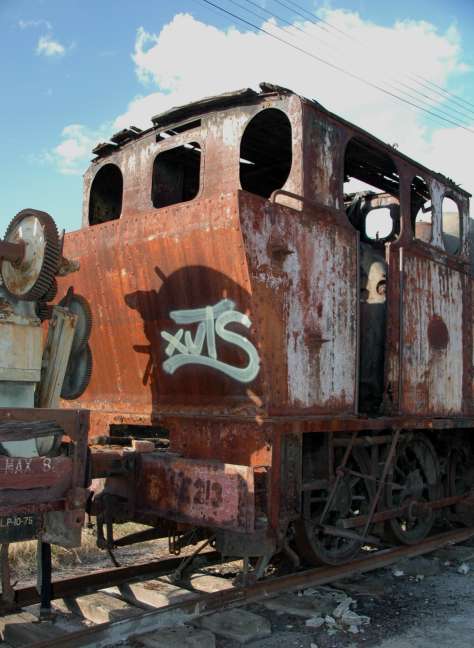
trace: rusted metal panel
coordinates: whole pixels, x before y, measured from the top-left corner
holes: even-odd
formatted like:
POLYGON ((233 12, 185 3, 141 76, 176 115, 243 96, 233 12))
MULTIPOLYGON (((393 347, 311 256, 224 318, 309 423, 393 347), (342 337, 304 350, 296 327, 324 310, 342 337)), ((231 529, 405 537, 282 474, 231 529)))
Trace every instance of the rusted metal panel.
POLYGON ((463 275, 446 264, 440 263, 418 254, 411 253, 409 249, 402 248, 403 285, 402 290, 402 320, 401 403, 403 412, 421 415, 450 416, 463 414, 463 275))
POLYGON ((302 435, 287 433, 281 435, 280 453, 279 482, 279 502, 280 506, 279 515, 280 524, 299 517, 301 512, 302 458, 302 435))
MULTIPOLYGON (((17 541, 22 534, 31 534, 33 526, 37 534, 48 533, 49 513, 54 511, 61 512, 62 518, 61 524, 64 528, 78 530, 83 523, 86 500, 86 472, 88 417, 86 412, 76 410, 66 411, 62 410, 31 408, 22 409, 0 408, 0 441, 9 440, 14 436, 20 439, 35 438, 35 426, 31 424, 42 421, 56 424, 56 428, 63 432, 62 441, 70 444, 69 455, 24 457, 0 456, 0 515, 8 521, 4 524, 3 534, 8 536, 10 542, 17 541), (13 432, 8 428, 14 423, 13 432)), ((55 542, 53 533, 46 542, 55 542)), ((48 434, 47 425, 43 435, 48 434)))
MULTIPOLYGON (((342 210, 344 205, 342 190, 342 184, 340 176, 344 151, 344 146, 347 135, 344 128, 328 119, 327 115, 322 114, 311 105, 306 104, 303 109, 303 126, 305 135, 301 138, 304 152, 304 190, 303 195, 328 207, 342 210)), ((341 214, 345 219, 345 214, 341 214)))
POLYGON ((170 441, 170 451, 186 456, 207 461, 216 459, 224 464, 233 464, 249 466, 272 466, 272 448, 274 431, 273 426, 232 420, 199 420, 188 418, 178 418, 168 421, 171 430, 170 441))
MULTIPOLYGON (((95 319, 91 342, 94 359, 92 383, 78 402, 92 411, 91 435, 107 432, 108 421, 123 416, 123 422, 142 421, 149 424, 168 411, 222 413, 227 414, 246 407, 250 417, 266 405, 262 387, 265 369, 256 362, 258 331, 253 316, 252 293, 240 228, 236 190, 239 185, 240 140, 249 120, 261 110, 277 107, 288 115, 293 133, 292 168, 285 187, 300 194, 302 189, 301 99, 289 92, 267 91, 264 102, 254 100, 232 109, 201 114, 192 129, 161 139, 158 130, 151 130, 91 165, 84 179, 84 226, 88 221, 90 186, 102 166, 112 162, 121 169, 124 181, 121 219, 65 235, 65 255, 81 260, 81 268, 75 277, 75 287, 91 304, 95 319), (171 313, 215 306, 225 299, 234 303, 233 308, 243 316, 243 326, 235 318, 228 328, 250 341, 251 359, 244 349, 245 340, 237 344, 217 340, 218 360, 238 371, 253 361, 252 370, 241 373, 247 382, 235 380, 239 371, 229 374, 206 364, 207 333, 200 365, 182 364, 170 376, 164 369, 167 345, 161 333, 186 336, 195 341, 199 326, 184 327, 172 319, 171 313), (200 187, 196 199, 168 208, 149 208, 153 161, 158 154, 190 142, 198 142, 202 152, 200 187)), ((186 361, 175 351, 168 365, 186 361)), ((59 298, 66 291, 68 282, 60 280, 59 298)), ((268 325, 268 317, 261 324, 268 325)))
POLYGON ((64 494, 71 485, 72 475, 72 460, 67 457, 38 457, 28 458, 0 457, 0 488, 5 490, 0 492, 0 505, 10 502, 11 493, 4 493, 9 490, 48 489, 56 496, 64 494))
POLYGON ((298 193, 302 193, 301 152, 301 100, 297 95, 273 93, 266 96, 265 100, 239 106, 231 110, 213 111, 202 115, 196 114, 198 125, 194 128, 163 139, 158 136, 162 126, 147 131, 137 140, 115 150, 113 155, 108 155, 93 162, 85 174, 83 190, 83 227, 88 227, 89 203, 90 189, 95 176, 104 165, 112 163, 118 166, 122 172, 124 181, 121 219, 142 215, 144 218, 150 211, 151 179, 154 159, 160 153, 195 141, 201 149, 204 162, 201 166, 201 179, 199 191, 195 199, 189 202, 189 206, 194 205, 197 201, 233 191, 240 186, 239 175, 240 141, 248 121, 260 111, 274 107, 286 112, 290 120, 294 134, 293 163, 292 170, 285 187, 298 193))
POLYGON ((223 464, 217 461, 204 461, 185 459, 171 455, 146 454, 141 456, 137 464, 137 491, 136 511, 140 514, 150 513, 174 520, 202 526, 231 529, 244 532, 254 531, 255 519, 254 488, 253 468, 229 464, 223 464))
POLYGON ((268 339, 260 338, 266 373, 266 380, 270 385, 271 411, 282 413, 289 410, 312 411, 320 413, 350 413, 356 411, 356 402, 358 291, 358 237, 354 229, 341 221, 338 213, 321 206, 305 204, 301 210, 294 210, 241 192, 241 216, 252 279, 257 292, 267 298, 254 304, 257 322, 266 322, 266 329, 272 336, 268 339), (270 298, 270 290, 275 296, 275 302, 270 298), (282 309, 274 308, 274 302, 282 309))
MULTIPOLYGON (((82 268, 77 277, 77 289, 88 298, 97 317, 92 342, 95 365, 93 380, 80 402, 93 410, 93 434, 105 433, 110 422, 150 424, 177 415, 266 417, 279 414, 349 414, 357 411, 359 269, 357 232, 351 227, 343 210, 342 173, 345 146, 352 137, 359 137, 378 150, 386 152, 400 171, 401 232, 399 241, 389 245, 389 317, 386 394, 387 412, 398 412, 401 406, 399 333, 400 299, 398 245, 411 242, 410 183, 413 175, 423 173, 432 190, 435 221, 433 246, 440 246, 439 214, 442 196, 447 189, 462 203, 464 221, 468 197, 440 176, 431 173, 368 134, 312 103, 281 89, 265 87, 265 95, 248 97, 228 110, 219 110, 220 101, 185 107, 185 113, 175 112, 173 119, 193 117, 192 127, 160 140, 159 125, 94 162, 86 174, 84 186, 84 226, 87 222, 90 183, 103 165, 114 162, 125 177, 121 219, 66 235, 66 255, 82 259, 82 268), (287 114, 292 128, 292 169, 284 188, 303 196, 302 202, 283 195, 278 200, 294 210, 240 192, 238 199, 240 140, 251 117, 268 108, 279 108, 287 114), (258 373, 250 383, 240 383, 205 363, 207 334, 200 360, 194 367, 174 343, 186 339, 197 342, 199 325, 182 326, 170 314, 214 306, 225 297, 252 323, 247 332, 235 324, 259 355, 258 373), (150 209, 151 177, 155 155, 196 140, 202 151, 200 186, 196 199, 164 209, 150 209), (164 345, 163 331, 172 337, 171 347, 164 345), (165 365, 173 367, 173 374, 166 374, 165 365)), ((248 357, 243 349, 222 345, 224 364, 243 369, 248 357)))
MULTIPOLYGON (((181 351, 179 335, 198 345, 198 322, 187 324, 177 321, 179 312, 214 307, 225 299, 232 303, 235 310, 242 314, 251 313, 250 285, 238 220, 236 195, 228 195, 217 201, 206 201, 153 211, 138 218, 123 219, 71 234, 67 237, 65 253, 73 258, 81 258, 81 269, 75 279, 75 291, 86 296, 94 313, 94 324, 90 341, 94 359, 94 369, 90 385, 80 400, 81 405, 92 410, 127 415, 143 415, 152 418, 165 410, 226 412, 248 402, 247 384, 230 376, 221 369, 245 367, 248 357, 244 349, 233 343, 225 343, 215 330, 217 363, 201 364, 210 355, 207 346, 201 342, 201 352, 178 359, 187 361, 183 365, 166 369, 165 361, 187 355, 181 351), (178 342, 167 353, 171 337, 178 342)), ((253 328, 241 329, 252 344, 253 328)), ((259 394, 259 377, 257 371, 252 387, 259 394)), ((61 286, 63 293, 68 285, 66 280, 61 286)))

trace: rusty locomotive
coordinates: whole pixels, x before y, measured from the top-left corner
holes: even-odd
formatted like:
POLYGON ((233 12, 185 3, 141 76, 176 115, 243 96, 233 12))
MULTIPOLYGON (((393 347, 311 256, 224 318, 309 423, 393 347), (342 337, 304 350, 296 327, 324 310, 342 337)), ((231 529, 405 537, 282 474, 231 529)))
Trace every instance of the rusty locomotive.
MULTIPOLYGON (((283 550, 294 562, 337 564, 351 560, 364 544, 418 543, 438 524, 470 524, 474 480, 472 431, 474 424, 469 194, 443 175, 431 171, 371 135, 285 88, 264 82, 259 93, 249 89, 206 99, 155 116, 150 129, 126 128, 94 149, 95 157, 84 177, 83 228, 64 237, 64 255, 80 262, 73 288, 89 302, 94 320, 88 345, 76 359, 79 374, 64 405, 90 411, 90 513, 97 516, 100 545, 108 548, 149 537, 170 536, 174 550, 197 538, 210 539, 222 554, 257 559, 257 577, 275 553, 283 550), (129 519, 149 525, 151 530, 116 540, 112 525, 129 519)), ((72 280, 59 276, 59 300, 66 296, 72 280)))

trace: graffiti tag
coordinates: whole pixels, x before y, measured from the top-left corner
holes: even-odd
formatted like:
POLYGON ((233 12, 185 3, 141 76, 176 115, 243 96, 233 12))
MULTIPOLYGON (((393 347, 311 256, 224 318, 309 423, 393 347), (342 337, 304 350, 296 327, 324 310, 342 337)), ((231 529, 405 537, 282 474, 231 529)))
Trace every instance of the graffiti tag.
POLYGON ((252 323, 247 315, 235 310, 235 303, 228 299, 223 299, 213 306, 195 309, 174 311, 170 313, 171 319, 176 323, 182 325, 198 324, 194 338, 189 330, 180 329, 174 334, 167 331, 162 331, 160 336, 168 343, 165 349, 166 359, 163 364, 163 368, 167 373, 172 374, 180 367, 191 364, 197 364, 211 367, 242 383, 250 383, 258 374, 260 366, 260 361, 257 350, 247 338, 226 328, 230 323, 238 323, 249 329, 252 323), (216 337, 243 350, 249 359, 246 367, 237 367, 219 360, 217 356, 216 337), (204 342, 207 346, 204 354, 204 342))

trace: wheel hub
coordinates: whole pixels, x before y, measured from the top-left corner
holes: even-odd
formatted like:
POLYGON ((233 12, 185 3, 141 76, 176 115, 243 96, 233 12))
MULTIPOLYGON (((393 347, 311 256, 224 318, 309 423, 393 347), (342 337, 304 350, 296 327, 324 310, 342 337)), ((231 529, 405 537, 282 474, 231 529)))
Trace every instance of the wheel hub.
POLYGON ((332 510, 338 513, 338 517, 344 517, 348 515, 351 509, 352 498, 352 494, 349 483, 345 480, 342 480, 339 485, 333 503, 332 510))
POLYGON ((402 500, 408 497, 416 499, 421 499, 423 494, 424 482, 419 469, 410 472, 407 477, 402 493, 402 500))

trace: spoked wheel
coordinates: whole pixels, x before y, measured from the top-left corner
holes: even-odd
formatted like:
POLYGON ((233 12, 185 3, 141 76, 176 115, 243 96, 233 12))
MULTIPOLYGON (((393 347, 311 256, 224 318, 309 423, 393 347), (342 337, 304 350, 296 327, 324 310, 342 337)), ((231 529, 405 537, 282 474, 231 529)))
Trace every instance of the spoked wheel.
MULTIPOLYGON (((303 516, 295 526, 296 533, 295 537, 296 547, 300 556, 312 565, 339 565, 350 561, 356 556, 360 549, 362 543, 358 538, 347 537, 356 532, 352 530, 345 536, 328 533, 323 526, 331 527, 336 530, 341 520, 367 514, 370 507, 370 501, 373 496, 373 482, 362 477, 346 473, 339 482, 337 491, 330 508, 321 524, 321 517, 330 493, 330 489, 306 491, 303 496, 303 516)), ((369 474, 369 459, 366 451, 361 448, 355 448, 346 466, 349 470, 364 474, 369 474)), ((341 464, 343 452, 337 451, 335 466, 341 464)))
MULTIPOLYGON (((467 444, 454 441, 449 450, 447 468, 447 494, 449 497, 454 496, 461 496, 470 494, 474 486, 474 475, 473 454, 471 449, 467 444)), ((467 506, 461 502, 453 506, 456 521, 466 526, 471 526, 474 522, 474 514, 472 511, 472 506, 467 506)))
POLYGON ((386 534, 389 540, 408 545, 415 544, 425 538, 432 529, 435 519, 435 512, 422 505, 438 498, 440 493, 440 471, 438 459, 435 449, 427 437, 422 434, 417 433, 406 437, 400 441, 395 459, 389 474, 386 492, 386 500, 387 508, 394 509, 406 507, 402 516, 386 521, 386 534))

